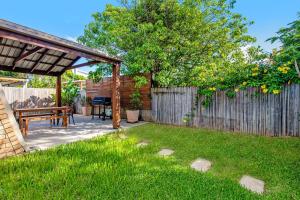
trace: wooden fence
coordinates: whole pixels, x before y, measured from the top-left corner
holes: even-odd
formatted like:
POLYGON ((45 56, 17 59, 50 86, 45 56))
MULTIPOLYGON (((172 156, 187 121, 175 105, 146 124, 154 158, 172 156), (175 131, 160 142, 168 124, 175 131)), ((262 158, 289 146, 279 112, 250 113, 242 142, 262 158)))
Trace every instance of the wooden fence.
POLYGON ((55 93, 55 89, 47 89, 27 88, 6 87, 3 87, 4 92, 7 100, 10 105, 11 105, 12 109, 19 108, 28 108, 41 107, 45 107, 54 105, 53 99, 52 99, 51 95, 55 93))
POLYGON ((300 85, 293 84, 284 87, 282 91, 279 95, 268 94, 268 95, 263 94, 255 95, 255 89, 250 89, 238 92, 235 98, 228 98, 223 91, 216 92, 210 106, 206 108, 201 104, 203 97, 197 98, 197 88, 188 87, 176 88, 152 88, 152 117, 155 122, 178 125, 185 125, 223 130, 261 135, 276 136, 300 136, 300 85))

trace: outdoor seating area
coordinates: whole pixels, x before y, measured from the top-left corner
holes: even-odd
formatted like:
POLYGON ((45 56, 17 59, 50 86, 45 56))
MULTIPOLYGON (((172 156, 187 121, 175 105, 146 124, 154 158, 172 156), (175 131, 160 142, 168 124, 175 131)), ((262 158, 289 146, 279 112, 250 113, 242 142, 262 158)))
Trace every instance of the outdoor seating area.
MULTIPOLYGON (((104 121, 98 118, 92 119, 91 116, 86 116, 75 114, 74 117, 75 124, 72 123, 68 124, 68 127, 63 127, 62 124, 56 125, 51 126, 47 121, 33 121, 29 126, 29 133, 24 139, 26 143, 27 147, 30 151, 35 150, 43 150, 63 144, 71 143, 77 141, 89 139, 99 136, 114 132, 115 130, 112 125, 112 120, 108 119, 104 121)), ((145 124, 145 122, 141 122, 133 124, 127 123, 126 124, 126 120, 121 120, 121 128, 124 129, 140 125, 145 124)))
POLYGON ((28 135, 29 127, 29 122, 34 121, 48 120, 51 127, 56 124, 58 125, 59 123, 59 119, 62 119, 63 127, 67 128, 68 126, 68 120, 70 123, 70 118, 74 116, 71 112, 70 114, 70 108, 65 106, 66 107, 53 107, 35 108, 15 109, 14 111, 16 119, 19 123, 19 128, 20 126, 21 131, 25 137, 28 135))

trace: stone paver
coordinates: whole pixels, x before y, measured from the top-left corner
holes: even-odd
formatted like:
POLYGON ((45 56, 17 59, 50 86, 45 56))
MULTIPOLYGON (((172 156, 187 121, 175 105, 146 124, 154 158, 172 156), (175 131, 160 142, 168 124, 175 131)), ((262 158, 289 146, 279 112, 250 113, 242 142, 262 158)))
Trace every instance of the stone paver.
POLYGON ((196 160, 191 164, 191 168, 195 169, 197 171, 204 172, 208 171, 211 167, 211 165, 212 165, 210 161, 203 159, 200 158, 196 160))
POLYGON ((158 155, 163 156, 169 156, 173 154, 175 152, 173 150, 169 149, 161 149, 158 153, 158 155))
POLYGON ((240 185, 249 190, 256 193, 261 194, 264 192, 264 182, 258 179, 254 178, 250 176, 245 175, 241 178, 240 183, 240 185))
POLYGON ((149 143, 144 141, 139 143, 138 142, 137 147, 144 147, 148 145, 149 143))

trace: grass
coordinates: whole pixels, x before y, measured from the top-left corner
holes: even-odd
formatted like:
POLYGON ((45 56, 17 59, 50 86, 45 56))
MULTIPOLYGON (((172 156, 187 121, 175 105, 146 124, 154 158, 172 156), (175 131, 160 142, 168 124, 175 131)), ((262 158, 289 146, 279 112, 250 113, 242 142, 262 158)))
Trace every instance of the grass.
POLYGON ((130 137, 125 140, 120 139, 119 135, 115 134, 86 141, 78 142, 45 151, 7 159, 0 161, 0 199, 300 199, 300 138, 273 138, 225 133, 209 130, 151 124, 148 124, 130 129, 125 133, 130 137), (238 181, 244 173, 266 181, 266 192, 262 195, 254 194, 239 186, 238 181), (213 168, 208 173, 200 173, 190 169, 189 165, 195 159, 201 157, 213 162, 213 168), (172 157, 162 158, 155 154, 162 148, 172 148, 175 152, 172 157), (144 148, 137 148, 136 143, 143 140, 149 141, 150 145, 144 148))

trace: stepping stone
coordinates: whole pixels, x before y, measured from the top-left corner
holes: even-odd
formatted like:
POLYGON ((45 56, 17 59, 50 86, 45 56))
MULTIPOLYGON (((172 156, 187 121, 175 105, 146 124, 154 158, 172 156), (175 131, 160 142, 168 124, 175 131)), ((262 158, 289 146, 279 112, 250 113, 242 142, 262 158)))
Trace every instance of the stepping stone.
POLYGON ((211 165, 212 165, 210 161, 203 159, 200 158, 196 160, 191 164, 191 168, 192 168, 197 171, 204 172, 208 171, 211 167, 211 165))
POLYGON ((150 143, 146 142, 141 142, 137 144, 137 147, 144 147, 148 145, 150 143))
POLYGON ((256 193, 261 194, 264 192, 264 182, 258 179, 254 178, 250 176, 245 175, 241 178, 240 183, 240 185, 245 188, 251 191, 256 193))
POLYGON ((162 149, 157 153, 161 156, 169 156, 173 154, 175 152, 173 150, 169 149, 162 149))

